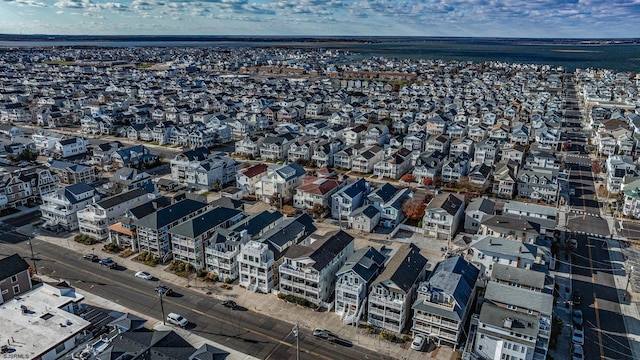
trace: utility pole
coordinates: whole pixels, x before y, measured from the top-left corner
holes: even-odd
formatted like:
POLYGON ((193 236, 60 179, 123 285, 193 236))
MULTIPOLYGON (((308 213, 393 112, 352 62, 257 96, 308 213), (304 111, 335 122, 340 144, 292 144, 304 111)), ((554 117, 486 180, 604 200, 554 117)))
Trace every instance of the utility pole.
POLYGON ((292 331, 296 339, 296 360, 299 360, 299 322, 297 321, 295 326, 292 331))
POLYGON ((28 242, 28 243, 30 247, 31 254, 31 258, 32 260, 35 273, 36 274, 38 274, 37 267, 34 255, 33 247, 32 242, 33 240, 33 236, 28 242))
POLYGON ((166 325, 166 321, 164 312, 163 303, 163 299, 164 293, 163 289, 159 283, 158 289, 158 293, 159 297, 162 316, 163 325, 166 325))

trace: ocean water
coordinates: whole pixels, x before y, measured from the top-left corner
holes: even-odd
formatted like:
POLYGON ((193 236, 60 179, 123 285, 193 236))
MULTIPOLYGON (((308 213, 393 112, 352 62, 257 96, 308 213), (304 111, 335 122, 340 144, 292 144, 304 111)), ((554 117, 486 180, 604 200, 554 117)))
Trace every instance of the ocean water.
POLYGON ((15 47, 133 47, 291 47, 341 49, 352 53, 355 60, 373 56, 379 57, 403 59, 431 59, 480 62, 491 61, 500 61, 513 63, 542 64, 563 67, 569 71, 579 68, 596 68, 635 72, 640 71, 640 43, 636 41, 615 42, 597 41, 590 43, 578 40, 503 39, 469 38, 366 38, 332 39, 318 38, 240 39, 210 38, 194 39, 166 38, 161 41, 148 37, 142 40, 131 38, 120 39, 114 38, 82 40, 57 39, 53 40, 40 39, 29 41, 12 41, 0 40, 0 48, 15 47))

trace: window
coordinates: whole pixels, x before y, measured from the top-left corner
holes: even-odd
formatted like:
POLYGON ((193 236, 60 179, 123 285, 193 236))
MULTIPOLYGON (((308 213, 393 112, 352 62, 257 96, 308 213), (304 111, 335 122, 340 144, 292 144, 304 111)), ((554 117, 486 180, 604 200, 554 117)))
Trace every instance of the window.
POLYGON ((20 288, 19 285, 15 285, 14 287, 13 285, 13 290, 14 294, 18 294, 20 292, 20 288))
POLYGON ((12 277, 11 275, 11 282, 14 283, 18 281, 17 275, 13 275, 12 277))

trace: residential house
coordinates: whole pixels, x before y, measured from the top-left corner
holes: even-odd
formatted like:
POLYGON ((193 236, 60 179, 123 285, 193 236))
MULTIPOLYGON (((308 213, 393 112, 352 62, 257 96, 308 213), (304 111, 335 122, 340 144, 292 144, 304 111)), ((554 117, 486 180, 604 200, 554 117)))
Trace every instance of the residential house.
POLYGON ((333 140, 327 141, 323 140, 319 142, 319 145, 315 149, 312 156, 312 160, 315 161, 317 167, 334 166, 334 154, 343 149, 344 144, 341 140, 333 138, 329 138, 333 140))
POLYGON ((61 188, 55 191, 42 196, 42 204, 40 207, 41 215, 45 222, 45 226, 60 228, 69 231, 78 229, 79 223, 78 224, 77 212, 83 209, 92 202, 95 194, 95 188, 85 183, 78 183, 61 188))
POLYGON ((352 212, 348 217, 348 227, 355 230, 364 232, 371 233, 374 229, 380 223, 381 214, 379 210, 375 206, 371 205, 363 205, 352 212))
POLYGON ((492 193, 501 198, 506 198, 510 199, 514 196, 516 187, 516 176, 518 169, 518 164, 512 160, 504 160, 496 164, 494 173, 493 174, 493 182, 492 193))
POLYGON ((365 198, 370 191, 370 185, 364 178, 359 178, 357 181, 342 188, 331 196, 331 216, 335 219, 346 219, 349 215, 363 204, 365 198))
POLYGON ((442 153, 448 154, 450 149, 450 145, 451 141, 450 138, 444 135, 440 135, 438 136, 430 137, 426 143, 426 152, 431 152, 438 151, 442 153))
POLYGON ((123 148, 123 144, 118 141, 113 141, 95 145, 92 150, 91 163, 98 166, 102 166, 111 163, 111 156, 114 152, 123 148))
POLYGON ((242 140, 235 142, 235 154, 241 156, 247 157, 251 159, 256 158, 260 155, 260 150, 265 138, 262 136, 245 136, 242 140))
POLYGON ((289 148, 287 160, 290 162, 300 162, 307 163, 311 158, 317 146, 316 139, 306 136, 297 139, 293 142, 289 148))
POLYGON ((184 184, 188 187, 199 190, 209 190, 215 188, 216 186, 221 187, 225 184, 232 182, 241 168, 242 164, 236 161, 232 158, 228 156, 223 152, 213 152, 207 156, 206 160, 200 161, 191 161, 185 170, 184 184))
POLYGON ((122 168, 117 170, 111 178, 109 183, 105 185, 105 189, 110 193, 113 194, 133 189, 137 187, 143 188, 148 192, 156 192, 155 185, 153 182, 153 178, 146 172, 131 168, 122 168))
POLYGON ((608 157, 605 164, 607 178, 606 180, 607 190, 611 193, 617 193, 621 190, 625 177, 635 177, 638 173, 638 168, 631 157, 624 155, 614 155, 608 157))
POLYGON ((365 204, 371 204, 381 213, 380 222, 382 226, 394 228, 404 220, 405 216, 402 210, 402 206, 412 195, 411 190, 407 188, 398 189, 386 182, 385 184, 377 188, 370 193, 365 200, 365 204))
POLYGON ((364 125, 358 125, 344 132, 345 142, 347 146, 350 146, 361 143, 364 137, 367 132, 367 127, 364 125))
POLYGON ((168 206, 157 210, 133 222, 133 224, 136 228, 136 236, 138 247, 140 252, 147 252, 164 262, 166 262, 172 255, 171 238, 168 231, 175 226, 194 217, 198 216, 209 210, 209 206, 205 203, 189 199, 185 199, 168 206))
POLYGON ((317 208, 322 209, 323 213, 331 208, 331 196, 346 185, 346 181, 336 178, 326 178, 320 177, 308 176, 304 179, 304 183, 296 188, 293 198, 293 206, 300 209, 313 210, 317 208))
POLYGON ((450 193, 439 193, 430 201, 425 210, 425 214, 423 218, 423 228, 426 235, 435 237, 437 239, 447 240, 448 242, 452 241, 460 226, 463 220, 465 205, 465 200, 463 195, 450 193))
POLYGON ((67 158, 79 155, 86 154, 87 150, 88 141, 82 138, 76 137, 71 138, 56 140, 53 150, 56 156, 63 158, 67 158))
POLYGON ((506 238, 487 235, 481 237, 470 246, 473 248, 473 262, 479 267, 482 272, 483 279, 488 279, 491 275, 495 264, 501 264, 515 267, 523 269, 532 269, 534 264, 542 262, 542 257, 536 245, 529 243, 524 243, 514 237, 506 238))
POLYGON ((474 198, 465 209, 464 231, 472 234, 476 234, 480 227, 480 224, 485 217, 488 216, 495 215, 496 208, 496 204, 495 202, 484 197, 480 198, 474 198))
POLYGON ((412 173, 419 184, 423 184, 425 179, 431 179, 432 182, 436 177, 440 177, 442 167, 447 158, 446 154, 439 151, 435 151, 430 153, 426 152, 420 155, 417 160, 412 173))
POLYGON ((111 161, 116 168, 131 167, 139 167, 154 163, 159 159, 158 155, 152 154, 144 145, 137 145, 114 151, 111 156, 111 161))
POLYGON ((531 168, 529 169, 523 169, 518 172, 516 183, 518 191, 518 196, 532 199, 535 201, 544 201, 550 203, 556 203, 559 198, 560 187, 559 170, 538 168, 531 168))
POLYGON ((501 160, 512 160, 521 165, 524 161, 525 148, 519 144, 507 144, 503 146, 501 153, 501 160))
POLYGON ((244 286, 247 290, 256 292, 269 293, 276 285, 277 275, 277 265, 274 257, 274 253, 269 247, 268 243, 256 241, 249 241, 241 246, 240 251, 237 257, 239 280, 240 286, 244 286))
POLYGON ((256 185, 262 178, 268 170, 268 166, 264 164, 257 164, 246 168, 242 169, 237 172, 236 177, 236 187, 240 188, 244 194, 248 195, 250 194, 254 194, 256 185))
POLYGON ((17 252, 16 254, 5 256, 0 260, 0 305, 23 294, 31 290, 32 288, 32 282, 29 265, 17 252))
POLYGON ((336 168, 348 169, 352 169, 352 159, 356 156, 368 149, 363 143, 359 143, 354 145, 353 145, 334 153, 333 163, 336 168))
POLYGON ((207 159, 210 153, 208 149, 204 147, 199 147, 201 148, 197 148, 184 151, 181 153, 176 155, 170 162, 171 172, 171 176, 172 180, 176 181, 183 184, 186 180, 186 175, 187 169, 191 164, 193 162, 197 163, 196 166, 201 162, 207 159))
POLYGON ((539 225, 536 222, 529 219, 523 219, 513 216, 495 215, 486 217, 481 222, 479 234, 483 235, 487 235, 519 241, 523 243, 535 243, 535 242, 541 234, 539 225))
POLYGON ((420 250, 415 244, 402 244, 393 255, 386 265, 384 270, 375 280, 371 287, 367 304, 367 322, 376 327, 399 334, 404 331, 411 314, 411 306, 414 302, 418 285, 425 279, 427 264, 427 259, 420 254, 420 250))
POLYGON ((467 153, 463 153, 458 156, 443 163, 441 173, 441 178, 443 182, 458 182, 464 177, 468 176, 471 160, 470 162, 470 157, 467 153))
MULTIPOLYGON (((167 230, 170 238, 171 250, 173 258, 190 264, 196 269, 205 269, 218 273, 210 265, 218 262, 213 260, 211 254, 207 251, 217 242, 220 235, 226 229, 241 220, 244 216, 240 210, 217 206, 212 209, 179 223, 167 230)), ((230 268, 235 267, 235 256, 227 261, 226 265, 230 268)), ((223 276, 220 276, 221 279, 227 279, 223 276)))
POLYGON ((129 248, 135 252, 139 252, 139 247, 137 241, 135 222, 136 221, 164 207, 171 205, 173 201, 169 198, 164 196, 158 196, 149 201, 128 209, 118 221, 108 227, 108 241, 124 248, 129 248))
POLYGON ((260 198, 263 202, 269 203, 274 196, 278 198, 278 201, 282 204, 292 199, 296 188, 302 184, 304 176, 306 172, 304 169, 295 163, 281 166, 268 170, 266 175, 263 175, 260 181, 255 184, 255 190, 256 196, 260 198))
POLYGON ((485 164, 489 166, 493 166, 498 160, 499 147, 497 141, 493 139, 487 139, 478 144, 475 150, 474 155, 473 164, 485 164))
POLYGON ((474 187, 479 189, 484 190, 491 185, 492 167, 483 163, 474 166, 469 172, 468 176, 469 180, 469 184, 474 187))
POLYGON ((285 254, 283 263, 279 266, 280 280, 280 292, 286 295, 292 295, 303 298, 316 305, 320 306, 328 303, 334 294, 336 273, 346 262, 347 258, 354 253, 354 238, 341 230, 326 234, 324 238, 319 239, 307 246, 298 244, 292 245, 285 254))
POLYGON ((92 166, 67 162, 58 160, 53 160, 47 163, 51 172, 56 175, 59 180, 62 184, 74 184, 82 182, 93 183, 96 179, 96 171, 92 166))
POLYGON ((411 150, 402 147, 389 156, 385 156, 382 160, 374 164, 373 171, 374 176, 378 176, 380 178, 386 177, 392 179, 398 179, 409 171, 412 165, 411 156, 411 150))
POLYGON ((479 271, 475 266, 468 262, 463 257, 459 256, 449 258, 439 262, 431 273, 428 280, 420 284, 417 291, 417 298, 412 307, 414 311, 412 329, 413 336, 421 335, 440 346, 443 343, 456 347, 461 341, 466 330, 466 322, 473 309, 472 305, 475 299, 476 287, 479 271))
POLYGON ((382 161, 384 154, 384 150, 381 146, 374 145, 362 151, 358 154, 352 157, 352 161, 351 170, 358 173, 365 174, 373 172, 375 164, 376 164, 382 161))
POLYGON ((370 287, 375 279, 383 270, 386 257, 373 247, 367 246, 357 250, 348 258, 343 266, 336 272, 335 299, 335 313, 339 315, 345 324, 350 324, 357 323, 365 312, 370 287))
POLYGON ((273 162, 281 160, 286 160, 288 157, 288 152, 290 147, 293 143, 296 137, 290 133, 287 133, 276 136, 272 135, 266 136, 260 148, 260 154, 261 160, 266 161, 271 161, 273 162))
POLYGON ((92 237, 98 240, 103 240, 108 238, 108 227, 116 223, 124 214, 130 208, 147 202, 154 197, 142 188, 136 188, 89 204, 83 209, 79 210, 77 214, 79 231, 81 233, 92 237))

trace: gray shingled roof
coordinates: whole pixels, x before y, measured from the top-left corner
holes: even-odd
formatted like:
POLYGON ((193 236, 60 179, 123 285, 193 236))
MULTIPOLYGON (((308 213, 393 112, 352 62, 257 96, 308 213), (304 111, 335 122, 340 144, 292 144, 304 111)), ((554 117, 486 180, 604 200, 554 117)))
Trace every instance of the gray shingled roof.
POLYGON ((504 328, 505 319, 508 318, 511 320, 511 326, 510 330, 517 333, 533 337, 534 339, 538 337, 539 323, 537 316, 530 315, 523 313, 496 306, 490 303, 484 303, 482 306, 479 317, 479 321, 486 324, 501 328, 504 328))
POLYGON ((140 219, 134 223, 135 226, 157 230, 191 213, 199 210, 207 206, 207 204, 197 201, 188 199, 185 199, 179 202, 161 209, 140 219))
POLYGON ((535 261, 538 253, 538 248, 534 245, 516 240, 512 240, 493 236, 485 236, 472 245, 473 248, 485 254, 499 254, 512 257, 518 257, 535 261))
POLYGON ((125 192, 103 199, 95 204, 105 209, 108 209, 125 202, 139 197, 148 194, 143 188, 135 188, 135 189, 125 192))
POLYGON ((533 291, 491 281, 487 285, 484 296, 486 300, 497 303, 514 305, 520 308, 534 310, 547 315, 551 314, 553 307, 553 295, 541 292, 533 291))
MULTIPOLYGON (((343 231, 341 230, 335 232, 329 233, 322 243, 318 246, 314 252, 310 254, 310 258, 315 261, 313 268, 319 271, 323 269, 342 251, 351 243, 354 241, 354 237, 343 231)), ((310 246, 314 247, 315 243, 310 246)))
POLYGON ((13 255, 0 259, 0 280, 3 280, 24 271, 28 269, 29 267, 28 263, 18 254, 13 254, 13 255))
POLYGON ((188 238, 195 238, 208 231, 226 222, 242 213, 240 210, 221 207, 217 207, 209 211, 194 217, 175 226, 168 230, 168 233, 184 236, 188 238))
POLYGON ((359 275, 367 284, 371 282, 376 274, 378 274, 383 267, 384 266, 385 256, 371 246, 365 247, 357 250, 349 257, 344 265, 338 271, 336 275, 338 277, 345 272, 352 271, 359 275))
POLYGON ((545 287, 546 274, 545 273, 532 270, 519 268, 503 264, 495 263, 493 267, 491 275, 493 279, 509 282, 517 283, 526 286, 541 289, 545 287))
POLYGON ((414 243, 401 245, 389 262, 383 272, 376 280, 376 284, 380 283, 391 282, 402 291, 407 294, 413 285, 425 269, 427 259, 420 254, 420 250, 414 243))

